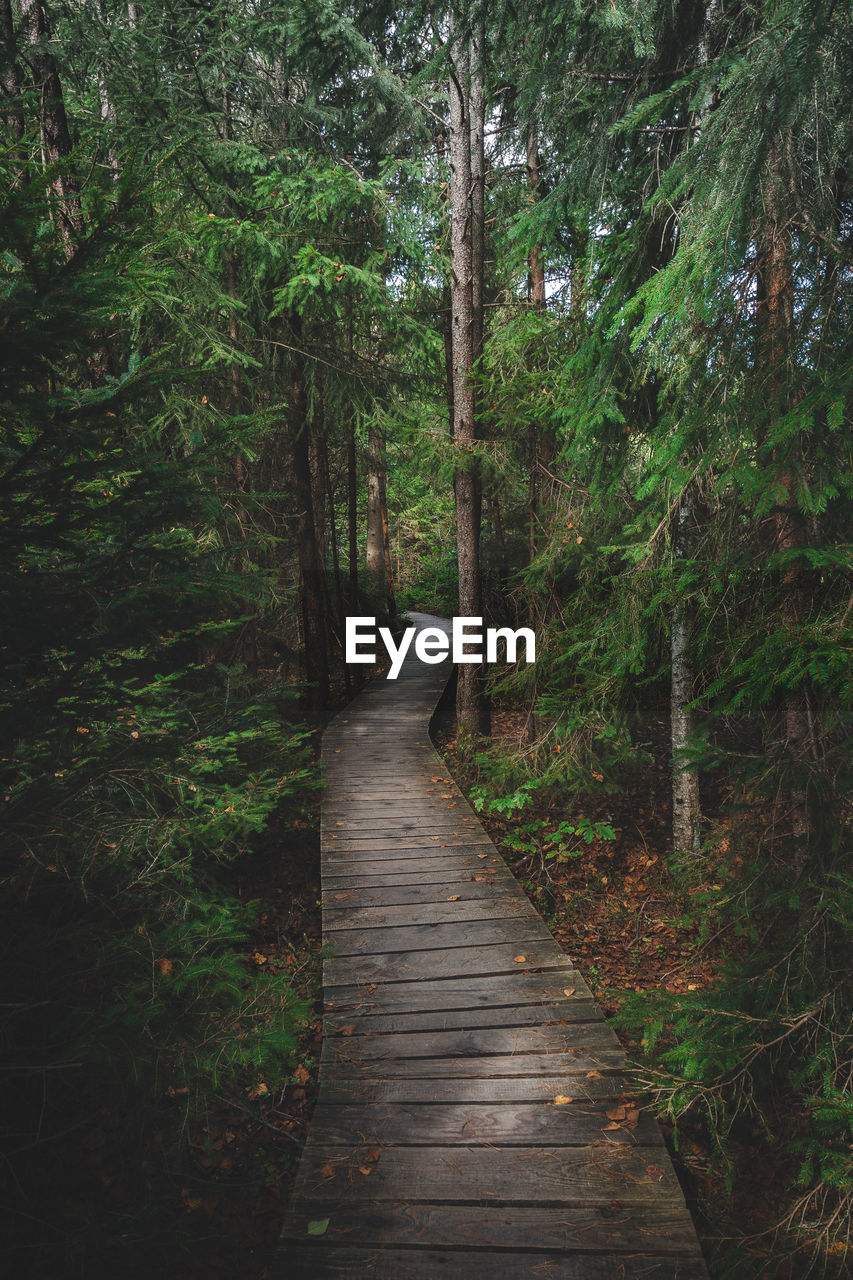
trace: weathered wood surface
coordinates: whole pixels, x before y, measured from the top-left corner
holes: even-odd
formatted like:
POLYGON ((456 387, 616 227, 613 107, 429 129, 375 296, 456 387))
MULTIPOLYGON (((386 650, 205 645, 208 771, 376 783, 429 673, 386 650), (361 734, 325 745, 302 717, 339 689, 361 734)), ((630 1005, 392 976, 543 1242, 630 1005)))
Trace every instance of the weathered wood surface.
MULTIPOLYGON (((327 779, 321 827, 326 1011, 320 1093, 276 1261, 275 1280, 372 1277, 376 1280, 515 1280, 525 1276, 573 1280, 704 1280, 706 1273, 690 1216, 655 1121, 643 1111, 624 1080, 624 1055, 580 975, 546 930, 428 741, 428 721, 449 675, 449 663, 428 666, 409 656, 397 681, 376 680, 328 726, 323 742, 327 779)), ((416 625, 447 626, 437 619, 411 614, 416 625)))

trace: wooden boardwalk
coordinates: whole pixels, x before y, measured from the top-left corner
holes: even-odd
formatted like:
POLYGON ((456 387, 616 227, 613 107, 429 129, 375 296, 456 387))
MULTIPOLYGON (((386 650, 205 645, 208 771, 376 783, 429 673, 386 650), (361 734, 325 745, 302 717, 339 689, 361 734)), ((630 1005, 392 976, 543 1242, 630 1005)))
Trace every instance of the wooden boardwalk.
MULTIPOLYGON (((706 1275, 691 1219, 655 1120, 635 1107, 622 1076, 623 1054, 586 986, 524 895, 429 742, 428 722, 450 672, 449 663, 427 667, 410 655, 397 681, 375 680, 329 726, 323 738, 327 783, 321 816, 326 1017, 320 1092, 274 1270, 276 1280, 373 1277, 377 1280, 516 1280, 698 1280, 706 1275)), ((443 625, 438 619, 412 614, 417 625, 443 625)))

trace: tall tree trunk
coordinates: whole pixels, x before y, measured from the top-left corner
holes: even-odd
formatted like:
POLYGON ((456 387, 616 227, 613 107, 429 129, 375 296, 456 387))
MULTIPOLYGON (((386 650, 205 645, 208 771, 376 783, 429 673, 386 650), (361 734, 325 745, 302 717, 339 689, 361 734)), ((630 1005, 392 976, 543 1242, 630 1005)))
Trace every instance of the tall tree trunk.
MULTIPOLYGON (((794 288, 790 226, 785 214, 786 204, 780 145, 776 142, 769 153, 764 203, 765 217, 760 254, 761 330, 759 352, 767 376, 768 400, 777 413, 784 413, 786 406, 786 382, 792 342, 794 288)), ((803 462, 798 450, 792 457, 783 447, 773 450, 778 469, 774 477, 780 494, 774 520, 774 552, 789 558, 779 573, 780 611, 785 630, 793 635, 802 623, 810 584, 806 561, 795 553, 807 544, 807 527, 797 504, 795 471, 803 462)), ((803 772, 815 750, 806 688, 801 686, 784 689, 783 707, 786 744, 796 771, 803 772)), ((791 835, 799 842, 798 863, 804 861, 803 843, 811 831, 807 789, 798 781, 789 789, 787 800, 791 835)))
POLYGON ((396 596, 391 557, 390 536, 387 497, 387 475, 383 452, 383 464, 380 474, 380 510, 382 531, 383 561, 385 577, 385 589, 389 624, 393 626, 396 619, 396 596))
POLYGON ((325 474, 325 461, 326 457, 325 442, 322 438, 322 427, 315 423, 315 427, 311 435, 309 454, 312 485, 312 501, 315 529, 315 535, 318 557, 325 570, 328 560, 326 495, 328 486, 325 474))
POLYGON ((316 541, 310 461, 310 435, 305 377, 302 359, 298 357, 293 373, 290 391, 290 419, 294 484, 298 514, 297 535, 306 680, 309 684, 307 704, 315 718, 321 716, 328 699, 329 675, 327 643, 326 596, 324 567, 320 558, 316 541))
MULTIPOLYGON (((544 311, 546 306, 545 276, 544 260, 541 244, 535 244, 530 250, 528 257, 530 277, 530 298, 533 308, 538 311, 544 311)), ((526 173, 529 199, 538 200, 541 190, 540 160, 535 127, 532 121, 528 127, 526 143, 526 173)))
POLYGON ((346 663, 343 639, 345 631, 345 605, 338 544, 335 504, 335 498, 328 455, 327 439, 324 431, 321 438, 322 450, 322 471, 325 478, 329 517, 328 524, 333 575, 337 611, 338 635, 344 679, 345 689, 348 695, 351 688, 350 666, 346 663))
POLYGON ((61 82, 56 62, 51 49, 51 31, 48 14, 43 0, 20 0, 23 38, 27 48, 27 60, 40 101, 39 120, 43 155, 46 165, 56 167, 50 181, 51 188, 56 198, 56 219, 66 259, 72 258, 85 233, 79 191, 70 167, 71 141, 61 82))
MULTIPOLYGON (((692 612, 681 598, 675 598, 671 620, 671 683, 670 706, 672 762, 672 828, 674 849, 689 852, 698 851, 701 837, 701 808, 698 770, 692 766, 685 766, 684 754, 695 728, 695 716, 689 705, 695 695, 695 669, 692 658, 692 612)), ((689 530, 693 509, 693 481, 682 494, 675 520, 672 538, 672 550, 674 565, 685 557, 689 541, 689 530)))
MULTIPOLYGON (((696 672, 692 652, 694 613, 693 606, 676 594, 670 622, 670 649, 671 671, 670 707, 672 766, 672 832, 674 849, 686 852, 697 852, 701 843, 702 812, 698 768, 686 763, 685 753, 696 728, 694 711, 687 705, 695 698, 696 672)), ((689 555, 691 538, 690 534, 696 502, 695 481, 691 480, 682 492, 673 523, 672 540, 673 573, 677 564, 689 555)), ((717 10, 717 0, 707 1, 698 48, 698 63, 708 67, 711 57, 710 34, 717 10)), ((699 138, 704 121, 712 106, 712 95, 709 91, 692 122, 694 143, 699 138)))
POLYGON ((368 429, 368 478, 366 557, 366 569, 372 589, 385 605, 386 586, 385 543, 383 519, 384 465, 382 436, 377 426, 372 420, 368 429))
POLYGON ((0 41, 3 45, 0 49, 0 89, 3 99, 3 114, 8 128, 18 142, 22 141, 25 130, 25 120, 21 100, 22 86, 17 55, 13 8, 11 0, 0 0, 0 41))
MULTIPOLYGON (((229 299, 228 318, 229 339, 233 355, 230 370, 231 412, 236 417, 240 410, 241 385, 237 355, 239 344, 239 333, 236 303, 238 292, 237 262, 233 246, 228 245, 225 252, 225 287, 229 299)), ((240 559, 241 571, 248 576, 253 568, 249 551, 251 523, 246 505, 246 496, 250 489, 250 473, 245 457, 237 444, 231 459, 231 469, 236 491, 232 507, 240 533, 241 543, 240 559)), ((235 660, 243 662, 250 673, 256 674, 259 662, 257 621, 253 617, 243 627, 235 654, 235 660)), ((219 126, 219 135, 223 141, 230 142, 232 138, 232 114, 224 58, 220 66, 221 81, 222 111, 219 126)), ((233 205, 227 190, 223 200, 223 217, 232 217, 233 205)), ((135 24, 135 12, 131 20, 135 24)))
MULTIPOLYGON (((348 554, 348 602, 351 613, 356 614, 360 613, 359 598, 358 567, 358 488, 355 422, 354 415, 350 414, 347 426, 346 445, 347 469, 347 532, 348 554)), ((354 347, 354 330, 351 300, 348 295, 346 303, 346 348, 350 363, 352 358, 354 347)))
MULTIPOLYGON (((536 552, 536 530, 538 515, 538 471, 540 448, 539 433, 535 422, 531 422, 528 433, 529 461, 528 492, 528 552, 530 562, 534 559, 536 552)), ((536 312, 544 312, 546 305, 544 259, 540 244, 535 244, 528 253, 530 304, 536 312)), ((526 142, 526 173, 529 199, 538 200, 540 192, 540 164, 535 127, 532 121, 528 126, 526 142)))
MULTIPOLYGON (((481 616, 481 581, 479 555, 479 500, 474 443, 476 438, 475 397, 472 379, 479 328, 474 317, 472 180, 470 71, 471 49, 468 34, 458 28, 454 19, 451 37, 451 65, 449 88, 450 227, 451 231, 451 325, 453 364, 453 435, 459 459, 454 477, 460 616, 481 616)), ((459 734, 471 738, 481 731, 480 691, 482 682, 481 668, 475 663, 461 663, 458 670, 456 711, 459 734)))
POLYGON ((354 614, 359 613, 358 552, 358 491, 356 443, 354 418, 350 416, 347 428, 347 530, 348 556, 348 602, 350 611, 354 614))

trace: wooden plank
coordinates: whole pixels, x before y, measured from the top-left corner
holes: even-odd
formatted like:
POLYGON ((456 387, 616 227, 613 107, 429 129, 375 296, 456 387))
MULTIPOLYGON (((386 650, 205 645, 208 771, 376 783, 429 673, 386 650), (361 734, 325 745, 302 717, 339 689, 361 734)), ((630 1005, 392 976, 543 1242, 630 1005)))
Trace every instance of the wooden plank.
POLYGON ((365 1062, 369 1059, 432 1058, 556 1053, 565 1054, 592 1047, 619 1049, 619 1043, 611 1027, 602 1019, 572 1024, 548 1023, 532 1026, 495 1026, 483 1028, 457 1027, 416 1032, 354 1034, 330 1038, 326 1043, 325 1050, 336 1061, 365 1062))
POLYGON ((439 840, 416 846, 395 843, 383 844, 372 850, 327 848, 321 850, 321 864, 323 869, 333 873, 337 866, 345 864, 363 864, 367 862, 387 862, 392 864, 387 870, 392 869, 394 864, 401 863, 401 869, 406 869, 406 864, 413 866, 422 865, 424 860, 431 857, 454 858, 473 869, 482 870, 478 862, 506 871, 506 864, 491 844, 458 840, 439 840))
POLYGON ((341 1033, 341 1028, 347 1028, 344 1034, 351 1035, 354 1020, 358 1034, 387 1034, 395 1032, 410 1034, 414 1032, 460 1028, 471 1030, 484 1027, 511 1026, 569 1025, 593 1021, 603 1023, 603 1018, 594 1001, 566 1000, 559 1004, 527 1004, 507 1006, 485 1005, 478 1009, 452 1010, 445 1009, 407 1013, 353 1015, 351 1011, 325 1015, 324 1032, 328 1037, 341 1033))
POLYGON ((428 835, 404 834, 375 834, 362 837, 343 836, 339 838, 334 836, 326 837, 322 847, 330 850, 366 852, 366 851, 391 848, 397 850, 430 848, 441 842, 447 845, 460 844, 473 844, 494 847, 485 832, 474 827, 453 826, 442 829, 440 834, 428 835))
MULTIPOLYGON (((656 1120, 638 1108, 625 1106, 612 1100, 593 1102, 583 1099, 557 1104, 551 1100, 547 1103, 449 1104, 381 1104, 344 1105, 318 1104, 311 1122, 312 1141, 351 1148, 354 1134, 370 1144, 404 1146, 431 1146, 476 1145, 577 1147, 604 1141, 662 1148, 663 1140, 656 1120), (624 1116, 629 1120, 620 1124, 618 1119, 624 1116)), ((559 1092, 553 1097, 561 1098, 573 1096, 559 1092)))
MULTIPOLYGON (((473 1206, 392 1202, 354 1206, 321 1198, 295 1202, 286 1220, 285 1232, 292 1241, 309 1240, 308 1223, 329 1218, 323 1245, 347 1244, 354 1237, 363 1245, 446 1248, 506 1250, 629 1253, 695 1256, 696 1241, 689 1215, 672 1205, 619 1206, 581 1204, 559 1210, 531 1205, 506 1207, 486 1204, 473 1206)), ((468 1262, 476 1266, 476 1257, 468 1262)))
MULTIPOLYGON (((408 828, 422 826, 426 817, 438 825, 455 825, 459 819, 458 802, 442 804, 420 805, 415 812, 410 804, 395 806, 395 812, 378 811, 375 806, 368 806, 363 814, 354 812, 350 809, 337 815, 324 813, 322 824, 326 830, 332 833, 339 831, 351 831, 355 833, 400 826, 408 828)), ((471 814, 471 825, 477 821, 471 814)))
MULTIPOLYGON (((333 867, 324 871, 323 882, 325 889, 352 888, 381 888, 386 885, 389 889, 399 886, 405 888, 413 885, 436 886, 447 884, 456 887, 467 883, 476 884, 475 873, 479 870, 467 863, 461 864, 456 860, 433 858, 412 863, 408 861, 402 864, 407 870, 401 870, 398 866, 384 862, 367 864, 360 862, 333 867), (377 866, 381 869, 373 871, 365 868, 377 866), (426 861, 433 865, 424 866, 426 861)), ((502 878, 499 874, 486 881, 480 879, 479 883, 498 883, 502 878)))
POLYGON ((297 1196, 339 1197, 353 1204, 386 1199, 418 1202, 463 1203, 482 1200, 518 1204, 562 1206, 568 1204, 684 1205, 681 1189, 671 1165, 653 1149, 606 1142, 593 1147, 552 1148, 548 1147, 505 1148, 442 1146, 381 1148, 374 1159, 373 1144, 356 1142, 347 1150, 313 1141, 305 1149, 299 1173, 297 1196))
POLYGON ((421 979, 405 982, 394 981, 376 984, 328 986, 325 993, 327 1011, 358 1009, 362 1013, 414 1012, 427 1010, 478 1009, 495 1005, 541 1003, 559 999, 569 991, 577 998, 592 999, 591 993, 579 972, 571 967, 567 957, 563 956, 563 964, 543 973, 531 972, 519 964, 511 973, 482 976, 455 975, 434 980, 421 979))
POLYGON ((482 1103, 534 1102, 548 1104, 559 1094, 590 1100, 603 1100, 634 1096, 628 1082, 618 1073, 605 1074, 599 1073, 594 1076, 534 1075, 488 1077, 484 1078, 464 1077, 325 1078, 321 1080, 320 1103, 351 1104, 363 1102, 444 1103, 465 1103, 470 1106, 482 1103))
MULTIPOLYGON (((399 1078, 485 1078, 503 1076, 535 1075, 550 1076, 562 1074, 567 1077, 586 1076, 591 1072, 605 1073, 625 1070, 625 1055, 621 1050, 599 1049, 585 1051, 576 1048, 571 1054, 547 1053, 513 1053, 497 1056, 455 1056, 447 1058, 400 1058, 385 1060, 336 1060, 332 1054, 324 1051, 322 1067, 332 1078, 377 1078, 391 1074, 399 1078)), ((571 1086, 565 1091, 571 1094, 571 1086)))
POLYGON ((426 980, 456 976, 461 973, 471 975, 502 974, 517 971, 564 967, 567 959, 550 937, 545 941, 531 940, 510 945, 505 943, 431 950, 407 950, 372 956, 342 955, 329 958, 324 963, 324 984, 330 987, 412 979, 426 980))
MULTIPOLYGON (((470 877, 476 884, 485 882, 474 878, 484 874, 484 867, 468 857, 439 850, 417 858, 378 858, 374 856, 362 859, 324 858, 322 864, 323 887, 336 887, 341 880, 367 880, 371 883, 387 883, 385 877, 390 875, 398 878, 432 874, 445 875, 449 878, 470 877)), ((486 863, 493 868, 488 875, 491 881, 497 880, 509 874, 499 866, 486 863)), ((435 882, 424 879, 423 883, 435 882)))
POLYGON ((507 942, 521 944, 531 941, 553 942, 550 932, 538 916, 526 913, 515 918, 474 920, 464 922, 438 923, 359 929, 336 928, 324 936, 336 957, 355 955, 378 957, 387 953, 466 947, 476 947, 507 942))
MULTIPOLYGON (((414 906, 429 903, 441 903, 449 901, 448 893, 441 883, 423 883, 416 879, 412 884, 404 885, 387 884, 381 887, 354 886, 347 888, 335 887, 325 892, 323 899, 324 921, 330 913, 349 906, 360 908, 377 907, 414 906)), ((516 886, 505 877, 489 877, 488 881, 475 882, 470 871, 451 887, 451 894, 456 895, 459 901, 471 902, 505 897, 508 893, 517 898, 516 886)))
POLYGON ((511 886, 505 885, 503 894, 484 900, 465 900, 450 902, 447 898, 429 903, 418 903, 399 906, 342 907, 325 909, 323 920, 325 930, 370 929, 394 927, 444 925, 490 920, 518 918, 539 918, 531 904, 511 891, 511 886))
POLYGON ((701 1260, 660 1257, 648 1254, 620 1255, 616 1260, 612 1254, 572 1254, 544 1252, 442 1251, 438 1249, 333 1249, 290 1244, 279 1252, 271 1280, 377 1280, 471 1280, 475 1277, 479 1280, 708 1280, 701 1260))

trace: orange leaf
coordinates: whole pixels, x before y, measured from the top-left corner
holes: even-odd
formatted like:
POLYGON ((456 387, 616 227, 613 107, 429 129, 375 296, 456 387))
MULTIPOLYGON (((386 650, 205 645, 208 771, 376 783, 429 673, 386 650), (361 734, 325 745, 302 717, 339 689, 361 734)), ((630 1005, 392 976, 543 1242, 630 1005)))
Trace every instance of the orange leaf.
POLYGON ((336 1174, 335 1170, 329 1163, 321 1169, 321 1176, 325 1179, 332 1179, 336 1174))
POLYGON ((526 961, 526 956, 522 955, 517 955, 519 956, 514 957, 514 963, 522 963, 526 961))
POLYGON ((570 1096, 559 1094, 554 1097, 554 1104, 558 1106, 566 1105, 573 1102, 573 1098, 570 1096))

